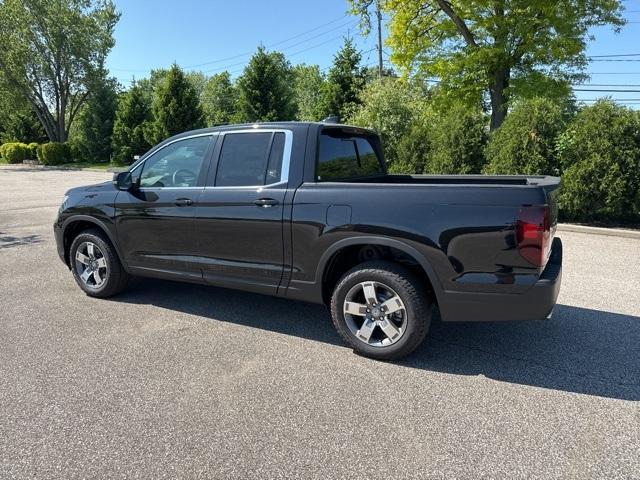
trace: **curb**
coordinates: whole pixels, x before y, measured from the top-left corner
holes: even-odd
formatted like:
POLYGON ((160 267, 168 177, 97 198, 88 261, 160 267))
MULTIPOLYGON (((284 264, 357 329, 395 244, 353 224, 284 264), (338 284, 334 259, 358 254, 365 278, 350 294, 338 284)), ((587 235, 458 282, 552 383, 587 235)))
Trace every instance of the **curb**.
POLYGON ((595 227, 580 225, 559 223, 556 230, 560 231, 590 234, 597 235, 620 237, 627 238, 640 239, 640 230, 595 227))
POLYGON ((12 170, 27 169, 37 171, 37 170, 44 171, 86 171, 99 172, 112 173, 119 172, 126 167, 110 167, 106 169, 103 169, 91 167, 78 167, 62 165, 56 166, 21 164, 15 164, 11 165, 5 164, 0 164, 0 169, 12 170))

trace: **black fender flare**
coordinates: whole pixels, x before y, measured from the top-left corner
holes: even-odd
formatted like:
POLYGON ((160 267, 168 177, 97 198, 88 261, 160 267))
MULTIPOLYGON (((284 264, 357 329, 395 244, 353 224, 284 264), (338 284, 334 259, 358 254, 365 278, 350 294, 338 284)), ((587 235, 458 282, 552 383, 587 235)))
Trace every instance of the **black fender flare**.
POLYGON ((345 247, 357 245, 380 245, 394 248, 402 251, 417 261, 426 273, 427 277, 433 288, 436 299, 439 303, 443 289, 439 280, 431 265, 425 257, 415 248, 399 240, 387 237, 373 236, 359 236, 340 240, 334 243, 322 254, 317 267, 315 279, 316 285, 322 286, 324 275, 329 262, 333 255, 345 247))
POLYGON ((123 257, 113 234, 104 222, 92 216, 80 214, 76 214, 65 219, 61 227, 62 233, 62 238, 64 239, 66 234, 67 228, 73 223, 81 221, 87 222, 93 224, 105 233, 115 250, 122 264, 125 265, 123 257))

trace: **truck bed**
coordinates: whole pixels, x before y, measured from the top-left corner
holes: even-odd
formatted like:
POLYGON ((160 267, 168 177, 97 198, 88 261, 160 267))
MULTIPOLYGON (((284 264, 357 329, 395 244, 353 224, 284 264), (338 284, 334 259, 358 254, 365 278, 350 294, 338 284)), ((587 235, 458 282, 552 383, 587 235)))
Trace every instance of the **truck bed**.
POLYGON ((501 185, 518 186, 552 186, 557 187, 561 181, 558 177, 548 176, 531 176, 515 175, 503 176, 475 175, 400 175, 388 174, 386 175, 375 176, 349 181, 355 183, 375 183, 398 184, 425 185, 488 185, 497 186, 501 185))

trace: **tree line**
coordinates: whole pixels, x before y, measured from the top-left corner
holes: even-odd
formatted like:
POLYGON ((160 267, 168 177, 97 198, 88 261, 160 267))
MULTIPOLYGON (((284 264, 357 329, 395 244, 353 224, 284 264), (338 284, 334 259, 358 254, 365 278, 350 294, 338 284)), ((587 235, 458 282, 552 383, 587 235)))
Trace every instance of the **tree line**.
MULTIPOLYGON (((283 53, 259 47, 237 79, 226 71, 209 77, 200 72, 185 72, 177 65, 154 71, 124 88, 105 68, 105 59, 113 44, 113 28, 120 17, 110 0, 6 0, 0 4, 0 120, 0 155, 18 160, 39 151, 58 162, 71 159, 125 164, 163 139, 186 130, 228 123, 289 120, 317 121, 336 114, 345 122, 376 129, 381 135, 389 170, 398 173, 445 173, 542 174, 562 175, 561 216, 572 220, 640 223, 640 120, 637 112, 604 99, 591 106, 578 105, 572 95, 571 82, 583 79, 588 27, 606 24, 619 28, 623 23, 619 0, 512 2, 473 0, 445 1, 379 0, 380 9, 390 14, 388 45, 398 72, 386 68, 381 79, 376 69, 365 67, 352 39, 345 39, 328 69, 306 64, 293 65, 283 53), (38 150, 35 145, 48 141, 54 145, 38 150), (12 147, 14 141, 24 142, 22 147, 12 147)), ((366 31, 373 0, 350 0, 354 14, 360 15, 366 31)))

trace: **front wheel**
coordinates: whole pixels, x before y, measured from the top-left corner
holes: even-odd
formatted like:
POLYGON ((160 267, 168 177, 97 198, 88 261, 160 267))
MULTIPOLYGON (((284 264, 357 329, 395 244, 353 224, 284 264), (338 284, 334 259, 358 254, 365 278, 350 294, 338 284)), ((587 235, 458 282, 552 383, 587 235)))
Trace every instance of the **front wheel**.
POLYGON ((81 232, 73 241, 70 248, 70 259, 71 269, 75 280, 82 290, 89 296, 104 298, 114 295, 125 289, 129 280, 129 276, 123 268, 115 250, 104 234, 94 229, 81 232))
POLYGON ((340 280, 334 290, 331 301, 331 313, 333 322, 340 335, 345 339, 354 350, 368 357, 384 360, 396 360, 413 352, 425 338, 431 321, 430 303, 423 284, 411 271, 400 265, 384 261, 371 261, 357 266, 345 274, 340 280))

